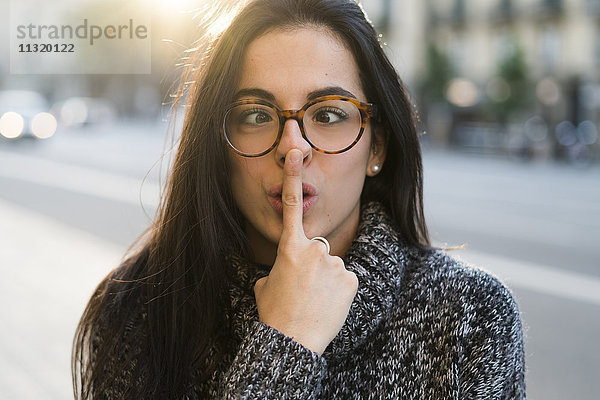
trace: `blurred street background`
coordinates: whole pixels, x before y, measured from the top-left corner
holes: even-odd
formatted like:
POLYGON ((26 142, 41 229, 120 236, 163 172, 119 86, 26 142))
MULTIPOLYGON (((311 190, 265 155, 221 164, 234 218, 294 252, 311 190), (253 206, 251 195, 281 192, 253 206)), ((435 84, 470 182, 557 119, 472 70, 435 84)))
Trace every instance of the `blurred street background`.
MULTIPOLYGON (((512 290, 520 306, 525 329, 528 399, 598 399, 600 395, 600 164, 600 0, 362 0, 362 4, 381 35, 381 41, 412 94, 418 116, 424 155, 426 216, 435 246, 454 249, 450 254, 500 277, 512 290)), ((8 30, 9 0, 0 0, 0 275, 0 399, 72 399, 69 363, 72 337, 79 317, 96 284, 119 262, 129 244, 148 226, 156 211, 160 190, 173 154, 170 135, 176 136, 182 120, 169 125, 169 110, 186 55, 203 30, 198 27, 203 15, 181 11, 209 5, 217 8, 217 1, 137 1, 152 8, 152 73, 135 75, 19 75, 10 72, 8 30)), ((92 16, 99 12, 90 0, 83 11, 92 16)))

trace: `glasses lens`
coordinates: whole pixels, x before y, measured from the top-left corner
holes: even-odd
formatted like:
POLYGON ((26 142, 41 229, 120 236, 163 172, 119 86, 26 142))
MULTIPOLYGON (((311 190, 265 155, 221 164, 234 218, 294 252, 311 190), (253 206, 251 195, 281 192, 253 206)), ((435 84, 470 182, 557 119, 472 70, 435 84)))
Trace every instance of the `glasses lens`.
POLYGON ((342 100, 332 100, 315 103, 308 108, 303 118, 303 123, 306 135, 311 142, 318 148, 322 150, 335 152, 344 149, 352 144, 359 134, 361 127, 361 116, 360 112, 356 106, 350 102, 342 100))
POLYGON ((277 138, 278 130, 278 117, 274 109, 268 106, 257 104, 243 104, 230 109, 225 116, 224 131, 229 142, 235 149, 244 154, 253 155, 259 154, 271 147, 277 138))

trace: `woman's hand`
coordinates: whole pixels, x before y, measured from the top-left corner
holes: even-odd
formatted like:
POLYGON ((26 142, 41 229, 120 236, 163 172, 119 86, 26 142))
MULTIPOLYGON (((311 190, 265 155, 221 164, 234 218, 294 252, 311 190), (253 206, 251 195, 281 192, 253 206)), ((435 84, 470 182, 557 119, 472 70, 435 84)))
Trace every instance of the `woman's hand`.
POLYGON ((346 270, 341 258, 327 254, 326 245, 320 241, 310 240, 305 236, 302 222, 303 214, 302 179, 302 152, 296 148, 287 153, 284 166, 282 197, 283 207, 283 230, 279 243, 275 262, 269 275, 257 281, 254 290, 260 320, 313 351, 321 354, 340 330, 346 318, 358 287, 358 279, 353 272, 346 270))

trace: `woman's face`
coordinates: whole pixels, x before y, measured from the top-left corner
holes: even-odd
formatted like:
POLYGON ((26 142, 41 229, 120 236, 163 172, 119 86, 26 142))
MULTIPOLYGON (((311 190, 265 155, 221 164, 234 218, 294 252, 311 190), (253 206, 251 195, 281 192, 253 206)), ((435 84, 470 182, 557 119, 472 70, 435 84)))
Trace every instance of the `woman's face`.
MULTIPOLYGON (((297 122, 290 119, 285 123, 281 140, 277 147, 266 155, 256 158, 245 158, 230 150, 230 160, 232 167, 232 189, 237 204, 247 221, 246 230, 250 245, 258 262, 273 263, 277 246, 282 230, 282 215, 280 210, 269 197, 283 181, 284 158, 290 149, 296 148, 302 151, 304 158, 302 177, 303 182, 313 186, 316 192, 310 202, 305 202, 303 225, 306 237, 325 236, 331 244, 331 254, 340 255, 345 253, 356 233, 360 214, 360 197, 366 175, 373 175, 372 169, 385 149, 379 147, 375 156, 373 152, 370 122, 358 143, 348 151, 340 154, 323 154, 313 150, 303 138, 297 122)), ((237 99, 260 99, 270 101, 282 110, 299 109, 318 92, 319 96, 347 92, 347 96, 353 97, 363 102, 368 102, 361 85, 357 66, 352 54, 339 39, 325 29, 314 28, 298 28, 291 30, 276 30, 259 37, 250 44, 245 55, 237 99)))

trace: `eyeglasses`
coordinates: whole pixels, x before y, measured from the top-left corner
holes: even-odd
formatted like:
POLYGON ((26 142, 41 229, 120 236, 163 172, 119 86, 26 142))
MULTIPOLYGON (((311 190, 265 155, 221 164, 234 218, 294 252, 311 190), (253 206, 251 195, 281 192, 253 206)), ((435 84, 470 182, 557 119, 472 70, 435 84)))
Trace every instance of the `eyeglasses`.
POLYGON ((317 98, 307 103, 300 110, 281 110, 272 103, 262 100, 238 100, 226 108, 222 131, 229 146, 237 153, 246 157, 257 157, 267 154, 278 145, 281 139, 285 122, 289 119, 293 119, 297 121, 303 137, 316 151, 326 154, 339 154, 351 149, 360 139, 369 120, 376 117, 376 105, 368 103, 363 103, 353 98, 336 95, 331 95, 317 98))

